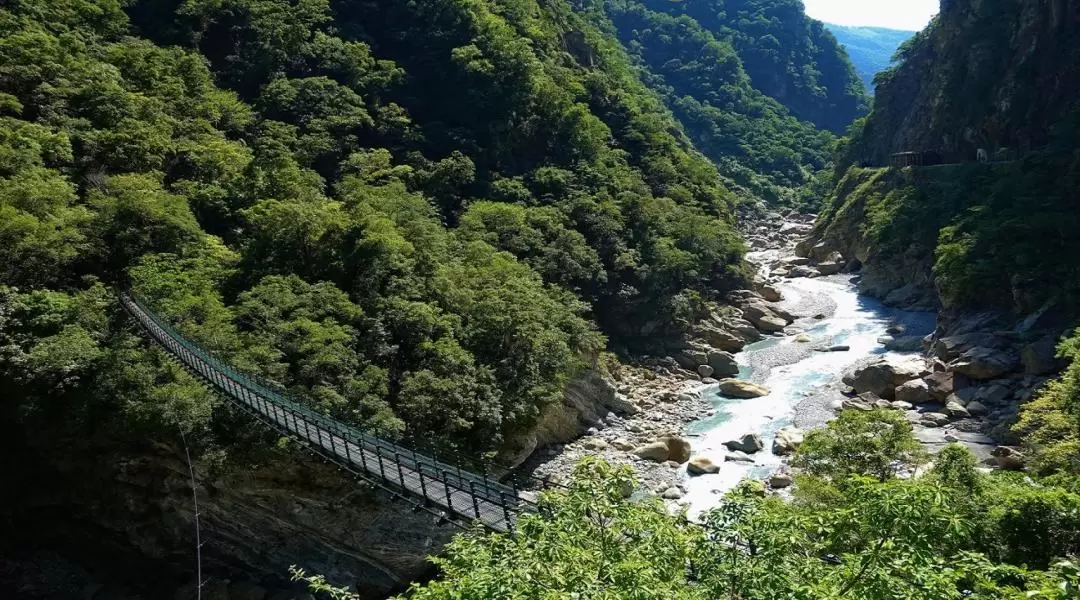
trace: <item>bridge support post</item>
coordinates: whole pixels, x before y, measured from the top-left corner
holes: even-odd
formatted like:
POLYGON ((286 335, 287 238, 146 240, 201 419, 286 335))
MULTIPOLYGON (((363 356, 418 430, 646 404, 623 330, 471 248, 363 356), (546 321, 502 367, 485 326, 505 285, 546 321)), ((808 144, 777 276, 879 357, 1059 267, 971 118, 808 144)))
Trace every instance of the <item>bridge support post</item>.
POLYGON ((510 512, 505 499, 506 493, 500 491, 499 495, 500 499, 500 503, 502 507, 507 528, 508 533, 513 534, 513 524, 511 519, 510 512))
POLYGON ((419 480, 421 488, 421 492, 423 496, 426 503, 429 499, 428 494, 426 488, 426 483, 424 478, 423 467, 422 463, 416 463, 417 473, 419 480))
POLYGON ((409 491, 405 484, 404 477, 402 469, 400 455, 396 452, 394 452, 394 462, 397 468, 399 482, 402 490, 409 491))
POLYGON ((443 484, 448 510, 451 514, 453 511, 452 496, 450 487, 446 480, 447 480, 446 474, 443 470, 443 484))
POLYGON ((481 520, 480 509, 475 487, 475 482, 470 480, 469 485, 470 489, 470 493, 473 505, 475 516, 477 520, 481 520))

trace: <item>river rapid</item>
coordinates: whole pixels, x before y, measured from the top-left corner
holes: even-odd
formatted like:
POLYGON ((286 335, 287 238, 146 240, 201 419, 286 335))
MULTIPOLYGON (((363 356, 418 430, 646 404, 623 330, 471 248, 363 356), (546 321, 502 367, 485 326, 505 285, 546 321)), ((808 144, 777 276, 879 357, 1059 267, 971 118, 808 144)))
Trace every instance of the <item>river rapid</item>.
MULTIPOLYGON (((834 413, 831 405, 839 400, 841 373, 862 359, 899 353, 887 352, 878 340, 890 326, 903 325, 906 335, 926 335, 934 330, 936 313, 904 311, 887 307, 876 300, 858 294, 851 275, 838 275, 829 277, 789 279, 777 284, 785 297, 780 304, 799 319, 785 331, 788 335, 769 338, 747 346, 736 356, 741 369, 739 377, 766 386, 771 393, 761 398, 735 399, 720 397, 716 385, 705 387, 701 392, 716 412, 711 416, 690 424, 685 431, 692 444, 694 456, 704 455, 722 466, 718 474, 689 477, 684 471, 682 484, 686 490, 681 503, 687 505, 691 518, 717 505, 723 494, 744 478, 764 479, 782 467, 784 459, 770 452, 776 431, 785 426, 796 425, 804 429, 823 425, 834 413), (757 433, 765 444, 764 450, 754 454, 755 463, 724 462, 725 442, 747 433, 757 433), (836 345, 849 346, 847 351, 821 351, 836 345)), ((763 265, 777 258, 777 250, 750 253, 747 259, 763 265)))

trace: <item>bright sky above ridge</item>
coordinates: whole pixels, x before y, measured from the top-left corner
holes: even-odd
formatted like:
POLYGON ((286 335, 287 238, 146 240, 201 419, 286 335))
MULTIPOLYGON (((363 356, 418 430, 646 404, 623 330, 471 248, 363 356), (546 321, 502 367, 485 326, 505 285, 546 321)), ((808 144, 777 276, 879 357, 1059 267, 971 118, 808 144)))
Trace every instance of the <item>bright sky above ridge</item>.
POLYGON ((906 30, 922 30, 939 9, 939 0, 803 0, 806 8, 806 12, 810 17, 829 23, 852 26, 872 26, 906 30))

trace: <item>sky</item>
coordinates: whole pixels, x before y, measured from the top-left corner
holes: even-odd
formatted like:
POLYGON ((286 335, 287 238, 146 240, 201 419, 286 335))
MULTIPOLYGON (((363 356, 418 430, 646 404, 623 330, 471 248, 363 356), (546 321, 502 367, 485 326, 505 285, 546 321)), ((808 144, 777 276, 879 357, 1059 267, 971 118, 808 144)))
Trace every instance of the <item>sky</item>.
POLYGON ((806 8, 806 13, 811 17, 829 23, 854 26, 872 26, 908 30, 921 30, 939 10, 939 0, 803 0, 806 8))

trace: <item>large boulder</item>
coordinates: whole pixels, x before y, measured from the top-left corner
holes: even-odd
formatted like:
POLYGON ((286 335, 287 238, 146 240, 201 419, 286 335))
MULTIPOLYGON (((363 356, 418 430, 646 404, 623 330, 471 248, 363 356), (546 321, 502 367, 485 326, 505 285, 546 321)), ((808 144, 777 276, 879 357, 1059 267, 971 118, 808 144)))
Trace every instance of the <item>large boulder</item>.
POLYGON ((746 344, 746 340, 743 336, 728 330, 716 327, 708 326, 703 326, 697 331, 697 335, 701 337, 709 346, 723 351, 732 352, 736 352, 741 351, 746 344))
POLYGON ((720 472, 720 467, 707 457, 701 456, 691 458, 687 465, 687 473, 693 476, 697 475, 714 474, 720 472))
POLYGON ((954 360, 969 350, 976 347, 991 348, 1001 348, 1007 346, 1007 341, 1001 337, 992 333, 980 331, 967 333, 940 338, 934 342, 933 349, 935 355, 947 362, 954 360))
POLYGON ((913 379, 898 386, 894 389, 894 398, 899 401, 906 402, 915 405, 926 404, 935 400, 926 381, 922 379, 913 379))
POLYGON ((873 361, 859 365, 845 373, 843 377, 843 382, 855 389, 856 393, 871 392, 884 399, 894 399, 896 388, 901 385, 920 376, 923 366, 915 360, 892 360, 884 358, 880 358, 873 361))
POLYGON ((698 366, 708 363, 708 350, 697 346, 693 346, 682 350, 674 357, 679 366, 687 370, 696 371, 698 366))
POLYGON ((684 494, 682 490, 675 486, 671 486, 662 493, 662 498, 669 500, 677 500, 682 498, 684 494))
POLYGON ((898 337, 886 336, 878 340, 889 350, 899 352, 913 352, 922 351, 924 340, 923 336, 906 336, 898 337))
POLYGON ((946 403, 944 410, 946 414, 955 419, 966 418, 971 416, 969 410, 959 403, 954 401, 951 401, 946 403))
POLYGON ((846 262, 842 260, 836 261, 829 261, 819 262, 815 267, 819 274, 824 276, 833 275, 841 272, 846 267, 846 262))
MULTIPOLYGON (((763 337, 758 328, 749 321, 743 318, 732 318, 724 320, 724 325, 727 330, 737 335, 743 339, 745 343, 760 341, 763 337)), ((738 351, 716 346, 719 349, 731 352, 738 351)))
POLYGON ((805 255, 811 259, 820 261, 825 260, 829 260, 834 253, 838 253, 836 248, 829 241, 822 241, 808 249, 805 255))
POLYGON ((726 379, 719 382, 719 390, 722 396, 737 398, 756 398, 769 394, 770 390, 762 386, 744 380, 732 379, 726 379))
POLYGON ((775 489, 779 489, 786 488, 792 485, 793 479, 789 473, 783 472, 778 472, 771 475, 768 481, 770 488, 775 489))
POLYGON ((783 330, 789 322, 785 319, 777 314, 769 307, 761 303, 751 303, 742 308, 744 318, 745 318, 757 328, 769 332, 775 332, 783 330))
POLYGON ((925 427, 935 428, 938 427, 942 427, 950 423, 950 418, 948 414, 933 412, 930 412, 921 414, 919 424, 925 427))
POLYGON ((656 441, 637 448, 633 450, 633 454, 645 460, 661 463, 668 460, 669 451, 666 443, 662 441, 656 441))
POLYGON ((698 366, 697 371, 702 378, 706 378, 711 377, 714 373, 714 368, 707 364, 703 364, 698 366))
POLYGON ((1020 361, 1015 355, 1008 351, 985 347, 973 347, 962 353, 960 357, 950 363, 951 369, 972 379, 981 380, 996 379, 1020 367, 1020 361))
POLYGON ((691 445, 689 441, 677 436, 668 436, 662 439, 667 445, 669 450, 668 459, 681 463, 688 461, 691 454, 691 445))
POLYGON ((841 410, 856 410, 868 412, 874 410, 874 405, 857 399, 845 398, 841 404, 841 410))
POLYGON ((1018 448, 1007 446, 997 446, 992 453, 992 454, 999 468, 1006 470, 1013 470, 1018 471, 1024 469, 1025 460, 1025 456, 1018 448))
POLYGON ((725 455, 724 462, 740 462, 751 463, 755 462, 754 458, 744 452, 735 450, 737 451, 732 451, 725 455))
POLYGON ((1058 372, 1064 365, 1064 361, 1058 358, 1056 350, 1057 346, 1057 338, 1053 336, 1047 336, 1024 347, 1020 354, 1025 373, 1032 375, 1044 375, 1058 372))
POLYGON ((938 401, 944 401, 948 396, 954 392, 955 386, 954 373, 946 371, 938 371, 930 374, 923 378, 928 386, 929 393, 938 401))
POLYGON ((755 320, 754 322, 757 327, 763 331, 768 332, 780 332, 785 328, 787 324, 783 319, 776 316, 764 316, 755 320))
POLYGON ((734 356, 728 352, 718 351, 712 351, 707 354, 707 365, 712 368, 713 372, 711 376, 716 378, 729 377, 738 375, 739 371, 739 367, 734 356))
POLYGON ((758 434, 754 433, 746 433, 737 440, 731 440, 724 442, 724 446, 733 451, 738 451, 750 454, 756 453, 764 448, 764 444, 758 434))
POLYGON ((782 300, 783 298, 782 294, 779 289, 774 286, 766 284, 762 284, 758 289, 759 292, 764 299, 771 302, 777 302, 782 300))
POLYGON ((799 429, 792 426, 788 426, 778 430, 773 442, 772 453, 783 456, 792 454, 804 441, 804 433, 799 429))
POLYGON ((790 278, 812 278, 820 276, 821 272, 817 268, 808 266, 796 266, 789 270, 785 277, 790 278))
POLYGON ((678 463, 683 463, 689 460, 691 452, 691 444, 685 439, 675 436, 665 436, 653 442, 635 449, 632 453, 643 459, 661 463, 671 461, 678 463))

